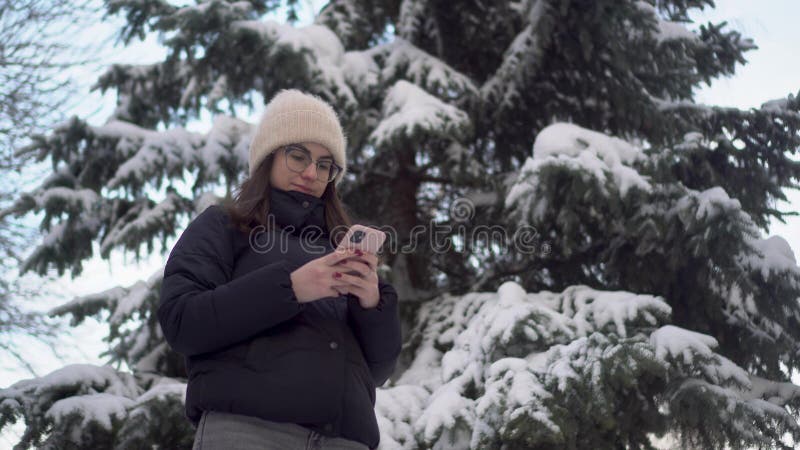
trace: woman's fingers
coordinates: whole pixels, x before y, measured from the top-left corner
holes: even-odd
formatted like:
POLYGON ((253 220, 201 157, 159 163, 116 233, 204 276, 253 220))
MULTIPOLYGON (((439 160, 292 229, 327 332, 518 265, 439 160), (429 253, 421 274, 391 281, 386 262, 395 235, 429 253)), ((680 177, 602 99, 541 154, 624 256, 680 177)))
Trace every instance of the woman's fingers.
POLYGON ((360 298, 373 296, 370 292, 377 286, 378 280, 376 269, 378 259, 375 254, 363 252, 359 255, 356 249, 338 250, 324 257, 332 278, 330 288, 336 295, 353 294, 360 298))
POLYGON ((338 249, 324 257, 329 265, 334 265, 341 264, 345 261, 350 260, 354 260, 359 261, 369 266, 370 270, 375 270, 377 265, 378 259, 377 255, 356 249, 350 249, 342 250, 338 249))
POLYGON ((378 287, 378 281, 377 276, 369 280, 358 277, 345 274, 342 274, 341 278, 352 283, 346 289, 348 293, 357 297, 362 307, 367 308, 373 307, 380 301, 380 295, 378 287))
POLYGON ((352 261, 360 264, 366 266, 368 271, 376 271, 378 259, 376 255, 368 253, 365 253, 361 256, 354 257, 339 261, 336 265, 340 266, 352 261))
POLYGON ((341 281, 343 281, 353 286, 361 288, 366 287, 370 280, 366 280, 366 279, 359 276, 352 275, 345 273, 341 272, 341 276, 337 278, 341 281))
POLYGON ((323 257, 327 265, 333 266, 348 258, 350 258, 358 256, 355 250, 351 249, 346 250, 336 250, 323 257))
POLYGON ((354 271, 358 274, 363 277, 369 277, 371 271, 369 267, 364 263, 352 260, 348 260, 337 265, 337 272, 349 272, 350 270, 354 271))
POLYGON ((370 271, 376 271, 378 259, 376 255, 371 253, 364 253, 362 256, 355 258, 355 260, 367 265, 370 271))
POLYGON ((334 278, 334 281, 331 282, 330 286, 334 288, 346 288, 346 287, 350 286, 350 282, 344 281, 340 278, 334 278))
POLYGON ((335 281, 329 287, 338 295, 343 295, 349 293, 354 287, 350 282, 343 281, 339 278, 335 278, 335 281))

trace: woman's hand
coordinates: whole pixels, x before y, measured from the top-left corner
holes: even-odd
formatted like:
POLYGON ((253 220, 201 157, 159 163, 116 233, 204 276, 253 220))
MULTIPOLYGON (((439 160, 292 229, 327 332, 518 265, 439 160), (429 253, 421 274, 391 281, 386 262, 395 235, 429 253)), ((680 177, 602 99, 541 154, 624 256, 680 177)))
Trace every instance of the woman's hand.
POLYGON ((312 260, 297 269, 290 274, 293 290, 298 302, 305 303, 317 300, 321 298, 341 295, 339 290, 349 287, 349 283, 343 279, 346 275, 341 273, 344 264, 336 265, 346 259, 358 256, 355 250, 337 251, 312 260))
POLYGON ((356 250, 358 256, 350 259, 339 262, 336 266, 342 269, 341 277, 339 279, 347 283, 343 288, 338 286, 334 289, 342 294, 349 293, 354 295, 358 298, 360 305, 364 308, 374 308, 378 303, 380 299, 380 295, 378 285, 378 278, 376 270, 378 259, 376 255, 371 253, 363 252, 356 250), (352 275, 344 272, 347 268, 358 272, 359 275, 352 275))

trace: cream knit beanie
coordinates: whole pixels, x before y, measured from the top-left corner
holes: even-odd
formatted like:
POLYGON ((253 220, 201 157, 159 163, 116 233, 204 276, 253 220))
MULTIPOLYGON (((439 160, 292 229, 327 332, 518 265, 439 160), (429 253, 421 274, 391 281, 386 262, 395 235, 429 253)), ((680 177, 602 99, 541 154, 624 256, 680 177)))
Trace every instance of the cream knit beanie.
POLYGON ((316 96, 293 89, 280 91, 267 105, 250 145, 249 156, 249 173, 251 177, 262 162, 270 153, 285 145, 304 142, 314 142, 324 146, 330 151, 335 163, 342 169, 333 182, 338 185, 346 170, 346 140, 336 114, 331 106, 316 96))

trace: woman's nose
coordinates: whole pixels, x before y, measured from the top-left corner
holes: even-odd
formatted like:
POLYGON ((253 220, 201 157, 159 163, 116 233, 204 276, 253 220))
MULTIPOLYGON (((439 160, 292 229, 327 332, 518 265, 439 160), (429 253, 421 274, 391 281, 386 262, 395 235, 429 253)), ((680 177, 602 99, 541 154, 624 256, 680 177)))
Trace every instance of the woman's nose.
POLYGON ((316 180, 317 174, 316 170, 317 170, 316 164, 311 163, 302 173, 301 172, 302 177, 309 180, 316 180))

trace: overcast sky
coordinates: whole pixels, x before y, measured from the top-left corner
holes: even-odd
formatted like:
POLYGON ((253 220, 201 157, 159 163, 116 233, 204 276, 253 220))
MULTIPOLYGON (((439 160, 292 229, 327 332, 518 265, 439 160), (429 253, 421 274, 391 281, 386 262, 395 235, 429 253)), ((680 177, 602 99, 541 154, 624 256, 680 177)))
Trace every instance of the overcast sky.
MULTIPOLYGON (((797 96, 800 91, 800 58, 796 58, 800 40, 800 27, 796 21, 800 16, 800 0, 726 0, 717 2, 716 10, 706 12, 697 17, 713 21, 727 20, 733 29, 741 31, 744 36, 752 37, 759 48, 747 54, 748 64, 738 68, 736 76, 728 79, 720 79, 698 93, 697 101, 702 103, 743 108, 757 107, 767 100, 784 97, 791 93, 797 96)), ((770 225, 769 235, 778 235, 784 237, 792 248, 796 258, 800 255, 800 219, 792 216, 785 225, 776 220, 770 225)), ((788 190, 786 194, 790 203, 780 203, 777 209, 785 211, 800 211, 800 191, 788 190)), ((795 154, 795 159, 800 160, 800 155, 795 154)))

